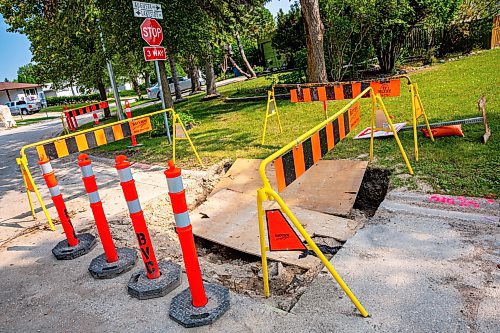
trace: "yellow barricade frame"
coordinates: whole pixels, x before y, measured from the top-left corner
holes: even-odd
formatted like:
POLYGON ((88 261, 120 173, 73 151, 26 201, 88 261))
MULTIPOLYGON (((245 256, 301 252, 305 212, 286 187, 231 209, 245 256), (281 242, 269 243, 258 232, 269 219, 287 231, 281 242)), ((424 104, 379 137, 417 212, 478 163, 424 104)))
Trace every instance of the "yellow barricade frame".
POLYGON ((419 117, 423 116, 431 141, 435 142, 430 126, 429 122, 424 109, 418 90, 418 86, 417 83, 411 83, 411 80, 405 76, 407 79, 410 93, 412 113, 412 118, 414 141, 414 152, 415 160, 418 161, 419 148, 418 147, 418 139, 417 122, 419 117))
MULTIPOLYGON (((270 296, 269 279, 267 263, 267 251, 271 250, 266 244, 267 239, 264 219, 265 213, 263 202, 268 201, 275 201, 292 223, 296 230, 300 233, 307 243, 306 247, 314 252, 355 306, 360 312, 363 317, 367 317, 368 313, 361 304, 325 256, 321 251, 278 193, 272 188, 270 182, 265 173, 266 166, 307 139, 342 115, 360 100, 365 94, 370 94, 372 102, 372 134, 375 127, 375 110, 378 104, 382 109, 407 166, 412 175, 413 171, 394 127, 380 95, 375 95, 373 88, 368 87, 352 100, 338 112, 328 118, 266 158, 262 161, 259 167, 259 173, 264 187, 257 190, 257 203, 260 243, 263 272, 263 285, 265 298, 270 296)), ((373 136, 370 146, 370 160, 373 156, 373 136)))
MULTIPOLYGON (((131 123, 134 121, 145 118, 150 118, 155 115, 170 112, 172 113, 175 134, 175 123, 178 122, 182 127, 186 138, 181 138, 188 140, 200 164, 204 167, 202 162, 193 143, 178 114, 172 109, 166 109, 130 118, 99 126, 89 129, 69 134, 58 137, 40 141, 23 146, 20 151, 21 158, 16 158, 16 162, 20 167, 33 218, 33 219, 37 219, 32 199, 30 194, 31 190, 35 193, 37 199, 43 211, 51 230, 55 231, 54 225, 45 205, 28 166, 28 162, 26 154, 26 150, 47 144, 60 142, 66 139, 82 135, 92 132, 101 131, 106 128, 108 128, 125 123, 131 123)), ((174 135, 173 152, 173 159, 175 162, 175 137, 174 135)))
POLYGON ((278 109, 276 103, 274 92, 274 88, 272 88, 272 90, 268 92, 268 97, 267 102, 266 113, 264 123, 264 127, 262 139, 262 144, 263 146, 265 142, 266 130, 267 126, 268 118, 275 116, 277 117, 277 120, 279 125, 280 133, 284 132, 283 131, 282 126, 280 120, 278 109))
MULTIPOLYGON (((417 122, 419 118, 423 116, 427 128, 430 134, 430 138, 434 143, 435 141, 431 131, 429 122, 420 97, 417 83, 412 82, 409 76, 405 75, 400 75, 384 79, 388 80, 393 79, 403 79, 407 80, 407 85, 410 93, 411 105, 412 120, 414 139, 414 152, 415 160, 418 161, 418 137, 417 122)), ((290 88, 296 87, 298 85, 290 84, 277 84, 272 86, 270 91, 268 91, 267 109, 262 138, 262 145, 264 145, 266 133, 268 113, 270 102, 273 102, 277 114, 278 110, 274 97, 275 95, 275 87, 290 88), (269 96, 273 96, 272 101, 269 96)), ((301 87, 313 87, 324 86, 324 84, 318 83, 307 83, 305 84, 300 84, 301 87)), ((279 123, 280 129, 280 133, 282 133, 281 123, 279 123)), ((328 119, 328 113, 325 112, 326 119, 328 119)), ((344 83, 351 83, 349 82, 338 82, 339 84, 344 83)), ((378 129, 382 131, 386 129, 378 129)), ((278 116, 278 123, 279 121, 279 114, 278 116)))

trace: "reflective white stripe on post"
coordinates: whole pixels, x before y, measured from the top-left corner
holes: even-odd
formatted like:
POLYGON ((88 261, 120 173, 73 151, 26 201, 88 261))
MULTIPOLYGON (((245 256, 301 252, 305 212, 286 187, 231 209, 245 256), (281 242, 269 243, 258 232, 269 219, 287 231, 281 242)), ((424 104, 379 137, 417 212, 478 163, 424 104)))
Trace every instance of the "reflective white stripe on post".
POLYGON ((176 226, 180 228, 186 227, 190 225, 190 220, 189 213, 187 210, 186 212, 178 214, 174 214, 174 218, 176 223, 176 226))
POLYGON ((139 199, 137 199, 132 201, 127 201, 127 205, 130 213, 136 213, 142 211, 139 199))
POLYGON ((94 175, 93 170, 91 165, 86 165, 81 167, 81 170, 83 178, 86 178, 91 176, 94 175))
POLYGON ((118 169, 118 174, 121 182, 126 182, 132 180, 133 180, 132 172, 131 171, 130 167, 129 167, 122 169, 118 169))
POLYGON ((50 188, 49 187, 49 191, 51 195, 51 197, 54 197, 60 195, 61 193, 58 185, 55 186, 50 188))
POLYGON ((100 202, 100 199, 98 191, 93 191, 95 192, 88 193, 89 200, 91 204, 94 203, 100 202))
POLYGON ((178 193, 185 189, 184 188, 181 175, 180 177, 171 178, 167 178, 167 182, 169 191, 171 193, 178 193))
POLYGON ((48 163, 40 164, 40 167, 43 174, 47 174, 53 171, 52 166, 51 168, 51 164, 50 162, 46 162, 48 163))

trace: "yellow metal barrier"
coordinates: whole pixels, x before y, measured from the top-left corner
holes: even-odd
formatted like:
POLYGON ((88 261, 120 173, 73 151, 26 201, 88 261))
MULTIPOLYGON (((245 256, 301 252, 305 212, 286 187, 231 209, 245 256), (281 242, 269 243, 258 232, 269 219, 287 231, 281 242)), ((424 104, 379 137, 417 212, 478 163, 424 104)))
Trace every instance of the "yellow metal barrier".
MULTIPOLYGON (((405 79, 407 82, 408 89, 410 93, 412 118, 414 138, 414 150, 415 160, 418 161, 418 140, 417 121, 422 115, 429 131, 432 142, 435 141, 430 129, 430 125, 423 106, 419 93, 417 83, 412 82, 409 76, 405 75, 398 75, 384 80, 388 82, 401 79, 405 79)), ((297 89, 300 87, 306 89, 325 87, 325 83, 307 83, 303 84, 274 84, 268 94, 270 96, 275 96, 275 88, 293 88, 297 89)), ((395 92, 387 92, 386 95, 379 94, 380 97, 399 96, 399 82, 398 87, 395 92)), ((262 141, 262 145, 264 144, 267 127, 268 112, 266 112, 262 141)), ((362 82, 346 82, 330 83, 327 85, 340 86, 344 84, 362 84, 362 82)), ((267 107, 268 111, 272 102, 274 104, 277 115, 277 108, 274 99, 268 98, 267 107)), ((341 94, 345 99, 349 99, 351 95, 345 96, 341 94)), ((326 107, 324 107, 325 115, 328 118, 326 107)), ((279 123, 280 127, 280 133, 282 133, 281 123, 279 123)), ((352 89, 350 93, 352 96, 353 92, 352 89)), ((398 143, 399 146, 399 139, 397 139, 398 143)), ((278 116, 278 122, 279 120, 279 114, 278 116)))
POLYGON ((196 149, 187 131, 178 114, 172 109, 171 110, 172 114, 173 142, 173 161, 175 165, 176 157, 176 142, 179 140, 188 140, 188 141, 190 145, 193 150, 196 157, 201 166, 204 167, 204 165, 201 159, 198 154, 196 149), (177 134, 177 123, 180 125, 184 135, 184 137, 178 137, 177 134))
MULTIPOLYGON (((26 150, 36 147, 39 156, 46 156, 54 158, 64 157, 72 153, 78 152, 100 146, 129 137, 132 134, 140 134, 151 130, 150 118, 155 115, 164 113, 171 112, 174 120, 174 129, 176 121, 181 125, 188 140, 199 162, 203 166, 200 158, 178 114, 172 109, 166 109, 122 120, 74 133, 29 144, 22 147, 20 151, 21 158, 16 158, 16 163, 20 166, 33 218, 36 219, 33 203, 30 194, 30 189, 34 192, 46 217, 51 229, 55 230, 53 223, 40 194, 28 167, 28 162, 26 154, 26 150), (137 124, 137 128, 132 128, 131 124, 137 124)), ((174 140, 173 155, 175 161, 175 142, 174 140)))
POLYGON ((279 125, 280 133, 284 132, 283 131, 280 120, 278 109, 276 104, 274 92, 274 88, 270 91, 268 91, 268 96, 264 126, 262 140, 262 145, 264 145, 265 141, 265 140, 268 118, 275 116, 277 117, 278 125, 279 125))
POLYGON ((427 117, 418 91, 418 87, 417 83, 411 83, 408 77, 409 83, 408 83, 409 87, 411 99, 412 115, 412 119, 414 139, 414 150, 415 160, 418 161, 418 144, 417 125, 417 121, 419 117, 423 116, 425 122, 432 142, 435 141, 431 130, 429 122, 427 117))
MULTIPOLYGON (((349 288, 300 223, 277 192, 272 189, 270 182, 265 173, 266 166, 290 151, 329 126, 360 100, 363 96, 367 95, 371 98, 372 104, 372 134, 375 129, 375 111, 378 105, 384 112, 385 117, 391 128, 406 164, 410 172, 413 173, 413 171, 390 118, 380 96, 375 94, 374 88, 369 87, 364 90, 339 111, 333 115, 283 147, 262 161, 259 168, 259 172, 263 185, 257 192, 257 203, 260 243, 263 272, 263 277, 264 293, 267 298, 270 294, 269 281, 266 252, 270 250, 266 243, 266 236, 264 220, 265 212, 263 206, 263 202, 268 200, 276 202, 308 244, 308 248, 314 252, 328 270, 332 276, 363 316, 367 317, 368 313, 354 295, 349 288)), ((370 147, 370 160, 373 156, 373 137, 370 147)))

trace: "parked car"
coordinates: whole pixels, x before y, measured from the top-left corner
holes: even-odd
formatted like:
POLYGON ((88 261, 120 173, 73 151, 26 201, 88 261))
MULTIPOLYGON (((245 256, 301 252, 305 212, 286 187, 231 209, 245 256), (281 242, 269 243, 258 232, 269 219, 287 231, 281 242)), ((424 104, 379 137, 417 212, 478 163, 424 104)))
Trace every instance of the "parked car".
MULTIPOLYGON (((160 98, 160 95, 158 83, 153 86, 152 87, 147 89, 147 94, 149 99, 153 99, 160 98)), ((179 81, 180 90, 183 91, 191 89, 191 80, 190 78, 182 77, 178 77, 179 81)), ((175 92, 173 80, 171 77, 168 77, 169 87, 172 95, 176 93, 175 92)), ((205 80, 202 78, 200 78, 200 84, 203 85, 205 84, 205 80)))
POLYGON ((10 110, 12 115, 19 115, 17 114, 26 115, 41 111, 40 110, 40 106, 39 103, 33 102, 27 102, 22 100, 20 101, 15 101, 9 102, 5 104, 10 110))

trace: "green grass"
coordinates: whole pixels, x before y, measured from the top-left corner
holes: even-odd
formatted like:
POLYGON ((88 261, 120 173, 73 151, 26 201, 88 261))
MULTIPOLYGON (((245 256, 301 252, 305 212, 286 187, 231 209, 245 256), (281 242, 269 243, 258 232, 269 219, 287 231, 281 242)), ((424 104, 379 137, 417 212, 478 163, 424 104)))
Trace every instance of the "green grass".
MULTIPOLYGON (((400 136, 415 172, 415 177, 406 177, 407 170, 393 139, 377 139, 375 143, 375 160, 371 166, 392 169, 392 186, 407 186, 414 189, 418 181, 423 181, 432 186, 435 191, 457 195, 486 196, 498 197, 500 190, 500 103, 498 94, 500 65, 500 50, 496 49, 459 60, 438 65, 410 75, 413 81, 418 83, 424 107, 431 122, 445 121, 479 116, 476 102, 483 93, 487 100, 486 108, 492 135, 486 146, 480 142, 484 129, 482 124, 462 125, 465 137, 437 138, 435 144, 419 134, 420 151, 418 163, 414 161, 412 132, 401 132, 400 136)), ((279 135, 274 117, 270 119, 265 146, 260 145, 265 107, 265 102, 238 103, 226 103, 221 99, 205 102, 200 101, 202 96, 193 96, 187 102, 176 105, 177 112, 188 112, 196 119, 197 125, 190 134, 204 162, 209 165, 217 162, 224 158, 264 158, 323 120, 321 103, 299 103, 293 104, 288 101, 277 101, 284 130, 284 134, 279 135)), ((122 153, 128 154, 131 160, 164 164, 171 156, 171 148, 164 137, 151 137, 144 133, 137 140, 145 145, 139 150, 131 151, 126 148, 130 140, 125 140, 99 148, 100 153, 115 155, 122 153)), ((340 144, 327 155, 326 159, 349 158, 368 159, 369 140, 352 140, 353 136, 370 124, 370 107, 368 99, 361 102, 362 119, 360 125, 340 144)), ((387 109, 394 118, 394 122, 411 121, 411 107, 406 85, 402 80, 401 97, 383 99, 387 109)), ((253 90, 264 91, 270 82, 263 77, 222 87, 218 91, 224 96, 236 96, 253 90)), ((181 142, 178 149, 178 160, 183 167, 196 167, 196 161, 186 142, 181 142)), ((348 101, 328 102, 330 114, 344 106, 348 101)), ((135 111, 134 115, 157 111, 160 106, 151 106, 135 111)))
POLYGON ((42 121, 47 120, 60 118, 58 117, 51 116, 47 117, 44 117, 27 119, 16 121, 17 126, 23 126, 28 125, 42 121))

